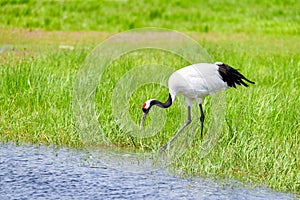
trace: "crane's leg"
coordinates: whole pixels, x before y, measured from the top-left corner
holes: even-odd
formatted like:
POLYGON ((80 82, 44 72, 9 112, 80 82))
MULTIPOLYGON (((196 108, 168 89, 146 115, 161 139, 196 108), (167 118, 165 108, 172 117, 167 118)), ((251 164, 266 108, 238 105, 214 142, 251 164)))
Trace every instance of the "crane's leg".
POLYGON ((204 121, 205 118, 202 106, 202 103, 199 104, 200 109, 201 117, 200 115, 201 129, 201 136, 200 134, 202 140, 203 135, 204 121))
POLYGON ((188 106, 188 118, 186 122, 180 129, 172 138, 168 143, 161 147, 162 150, 163 148, 163 150, 167 148, 167 146, 172 144, 172 143, 179 135, 191 122, 191 106, 188 106))

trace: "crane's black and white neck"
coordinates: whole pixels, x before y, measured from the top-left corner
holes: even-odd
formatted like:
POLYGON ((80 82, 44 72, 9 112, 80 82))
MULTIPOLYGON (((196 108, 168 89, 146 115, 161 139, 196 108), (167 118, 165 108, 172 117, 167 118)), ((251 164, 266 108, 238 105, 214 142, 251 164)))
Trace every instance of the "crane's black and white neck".
POLYGON ((172 142, 184 128, 189 124, 191 120, 190 111, 193 101, 196 100, 199 105, 201 116, 200 115, 201 127, 201 137, 202 137, 204 117, 204 113, 202 107, 202 102, 205 97, 209 95, 214 95, 216 92, 224 90, 231 87, 236 88, 236 85, 242 85, 246 87, 249 85, 246 82, 253 84, 255 83, 249 80, 237 70, 224 63, 220 62, 217 62, 213 64, 205 63, 200 63, 191 65, 180 69, 174 72, 170 77, 168 82, 169 92, 169 96, 166 102, 162 102, 158 100, 154 99, 147 100, 142 106, 143 115, 140 127, 142 129, 146 116, 154 105, 158 106, 162 108, 167 108, 171 106, 175 99, 178 94, 182 94, 186 99, 187 104, 188 108, 188 120, 184 125, 172 139, 172 142))

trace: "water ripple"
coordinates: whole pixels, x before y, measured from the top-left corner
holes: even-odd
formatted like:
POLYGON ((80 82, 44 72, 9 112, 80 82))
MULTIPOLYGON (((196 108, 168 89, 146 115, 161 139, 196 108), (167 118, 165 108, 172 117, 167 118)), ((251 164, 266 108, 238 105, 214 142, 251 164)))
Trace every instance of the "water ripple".
POLYGON ((17 146, 9 144, 0 144, 0 200, 11 199, 240 199, 291 199, 294 197, 290 194, 279 193, 265 188, 228 187, 211 181, 205 181, 198 178, 184 179, 171 175, 162 170, 153 172, 133 173, 110 169, 104 166, 92 167, 85 162, 87 158, 85 152, 71 149, 56 149, 42 146, 38 147, 28 146, 30 145, 17 146))

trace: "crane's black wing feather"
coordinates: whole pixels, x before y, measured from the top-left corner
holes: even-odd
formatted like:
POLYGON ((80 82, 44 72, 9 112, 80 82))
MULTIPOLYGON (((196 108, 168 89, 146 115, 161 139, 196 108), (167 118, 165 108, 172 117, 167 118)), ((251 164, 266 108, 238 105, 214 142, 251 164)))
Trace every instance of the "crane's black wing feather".
POLYGON ((222 63, 221 64, 217 64, 219 67, 218 71, 223 81, 226 82, 229 87, 233 87, 236 88, 236 84, 238 85, 242 85, 246 87, 248 87, 248 84, 244 82, 247 81, 248 83, 255 84, 255 82, 249 80, 237 70, 232 67, 229 66, 229 65, 222 63))

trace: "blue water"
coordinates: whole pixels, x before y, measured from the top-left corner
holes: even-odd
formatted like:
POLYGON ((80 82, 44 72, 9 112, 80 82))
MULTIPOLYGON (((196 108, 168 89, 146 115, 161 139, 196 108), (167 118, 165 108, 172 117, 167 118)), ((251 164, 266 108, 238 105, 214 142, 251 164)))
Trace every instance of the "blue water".
MULTIPOLYGON (((98 163, 96 167, 90 164, 90 159, 92 159, 86 151, 82 151, 71 149, 58 149, 42 146, 36 147, 28 145, 17 146, 10 144, 0 144, 0 200, 11 199, 239 199, 292 199, 296 197, 290 194, 281 193, 265 188, 251 188, 245 187, 240 184, 224 185, 208 180, 203 180, 199 178, 194 178, 184 179, 171 175, 162 169, 153 171, 148 170, 136 172, 129 172, 114 169, 98 163)), ((129 167, 131 163, 127 163, 129 167)))

